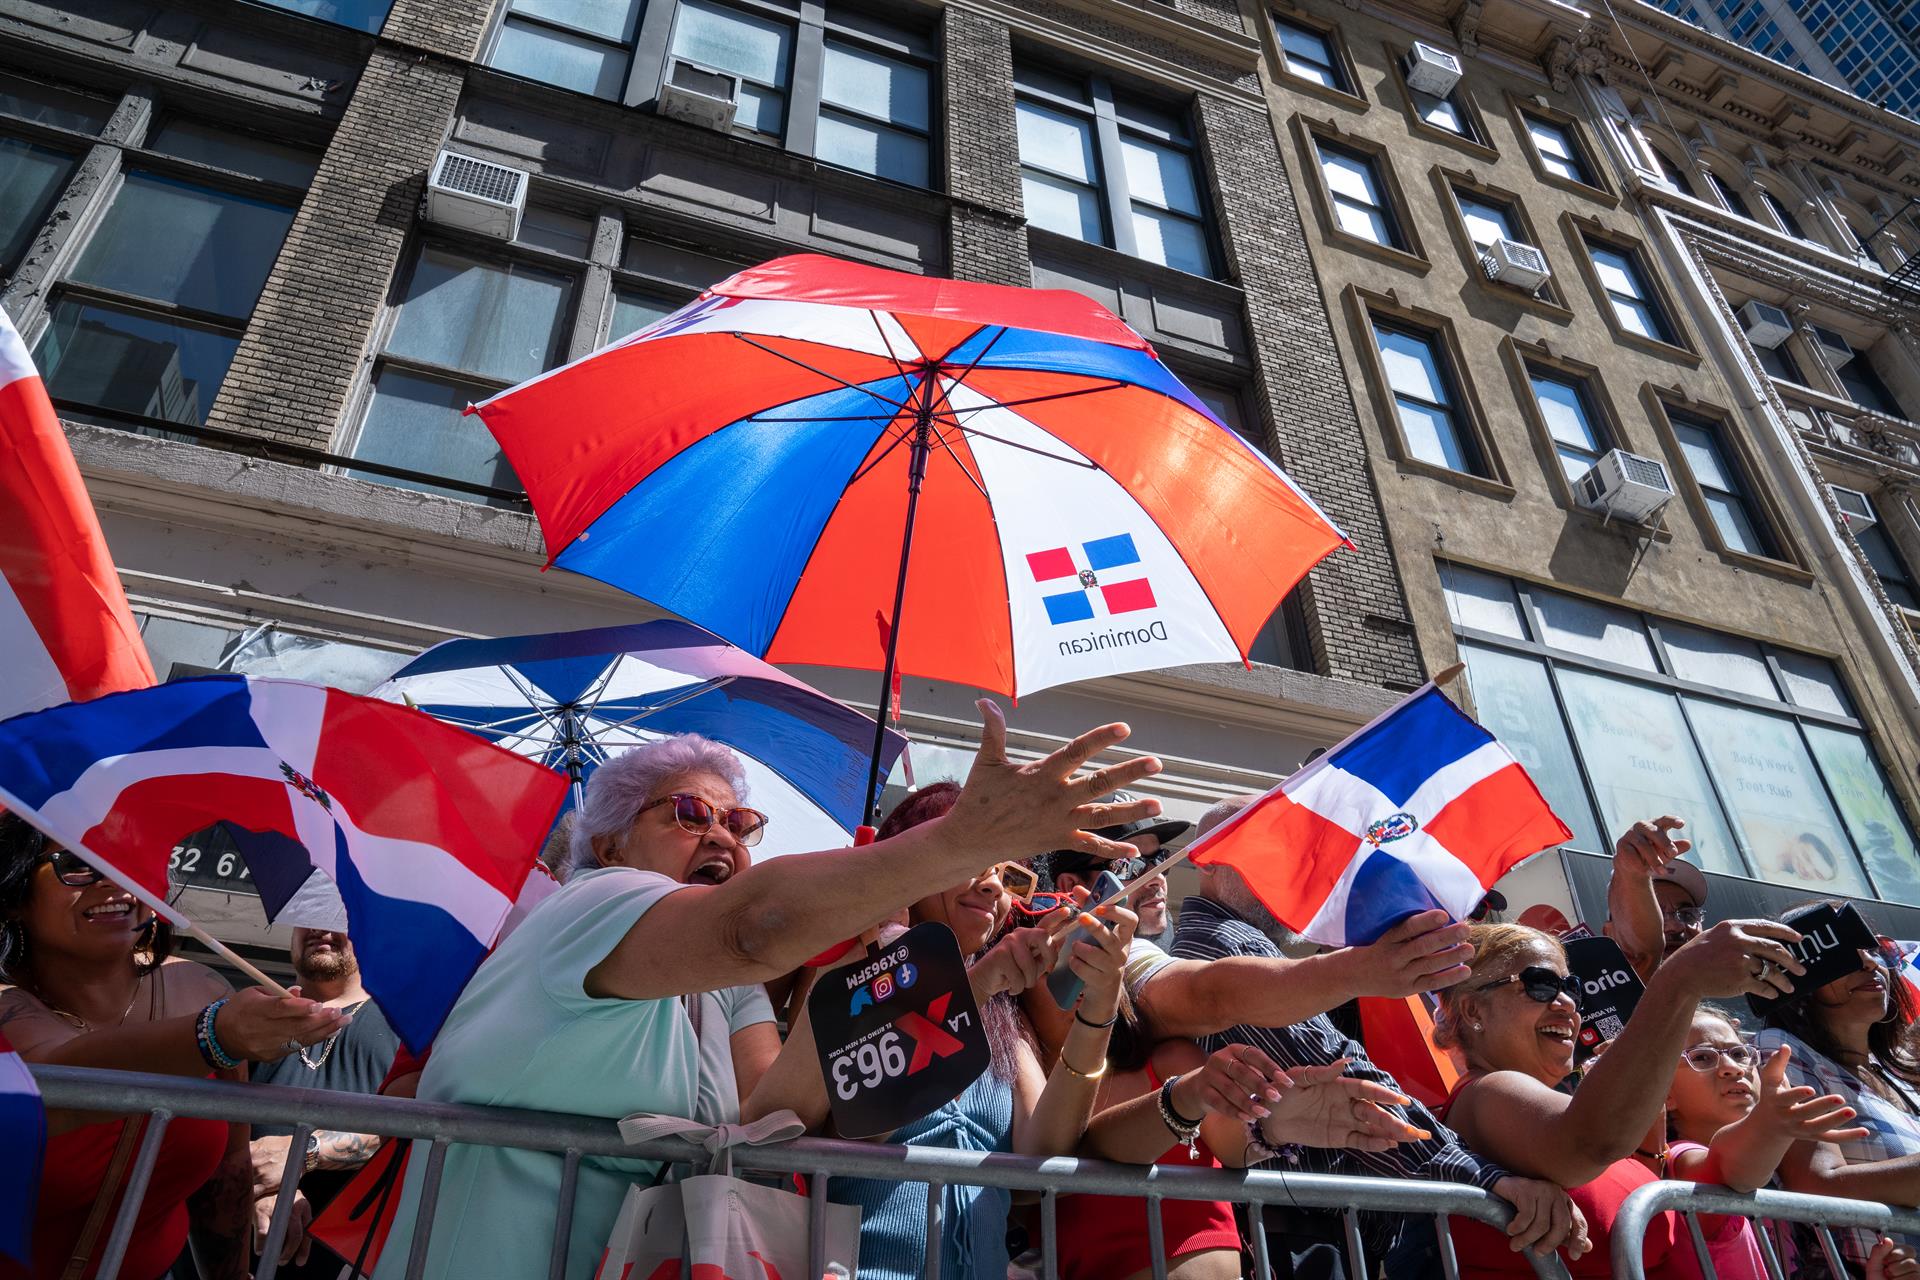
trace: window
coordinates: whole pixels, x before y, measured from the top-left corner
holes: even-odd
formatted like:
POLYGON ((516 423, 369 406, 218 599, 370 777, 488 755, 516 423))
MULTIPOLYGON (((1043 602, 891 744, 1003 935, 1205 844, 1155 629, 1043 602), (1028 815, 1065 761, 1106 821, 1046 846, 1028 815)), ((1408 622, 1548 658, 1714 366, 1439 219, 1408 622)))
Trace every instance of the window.
POLYGON ((1692 628, 1451 565, 1442 565, 1442 581, 1479 718, 1512 748, 1574 833, 1573 847, 1605 853, 1613 837, 1650 813, 1685 813, 1695 862, 1709 871, 1752 877, 1816 893, 1879 894, 1890 900, 1920 902, 1920 852, 1833 667, 1822 659, 1692 628))
POLYGON ((1529 114, 1523 114, 1527 131, 1542 167, 1551 175, 1588 186, 1597 185, 1579 143, 1572 131, 1572 127, 1529 114))
POLYGON ((1692 185, 1680 165, 1659 148, 1650 147, 1660 172, 1665 179, 1683 195, 1694 195, 1692 185))
POLYGON ((606 337, 611 342, 653 324, 671 314, 680 304, 647 291, 622 287, 614 291, 613 304, 606 337))
POLYGON ((1212 275, 1214 267, 1190 133, 1181 114, 1116 93, 1106 78, 1074 79, 1036 68, 1016 67, 1016 108, 1025 210, 1031 225, 1197 275, 1212 275))
MULTIPOLYGON (((506 460, 483 424, 461 415, 466 404, 555 366, 562 358, 574 281, 563 273, 517 262, 483 259, 439 245, 421 246, 375 369, 371 394, 352 453, 358 458, 432 475, 503 489, 520 487, 506 460)), ((424 482, 350 471, 368 480, 462 497, 468 495, 424 482)))
POLYGON ((1394 401, 1396 418, 1408 453, 1418 460, 1454 471, 1483 474, 1461 411, 1438 336, 1376 319, 1373 326, 1384 377, 1394 401))
POLYGON ((1276 17, 1274 21, 1281 47, 1283 64, 1288 73, 1326 88, 1345 93, 1354 92, 1330 35, 1310 27, 1276 17))
POLYGON ((1722 438, 1723 426, 1710 420, 1669 408, 1668 415, 1688 469, 1698 488, 1724 546, 1730 550, 1760 557, 1779 558, 1779 550, 1748 493, 1744 477, 1722 438))
POLYGON ((151 147, 194 162, 189 170, 143 168, 132 157, 108 208, 53 298, 49 325, 35 354, 51 395, 120 413, 187 423, 203 422, 293 218, 296 190, 312 172, 312 159, 278 143, 177 120, 156 128, 151 147), (273 196, 269 182, 288 194, 273 196))
POLYGON ((1403 250, 1407 248, 1386 195, 1377 160, 1373 157, 1317 138, 1315 144, 1337 227, 1344 232, 1375 244, 1403 250))
POLYGON ((104 128, 114 109, 114 102, 14 75, 0 74, 0 115, 62 130, 95 136, 104 128))
POLYGON ((64 146, 50 138, 48 129, 87 135, 98 134, 112 112, 112 103, 18 77, 0 74, 0 131, 12 121, 24 121, 39 127, 26 136, 9 136, 0 132, 0 278, 12 275, 78 166, 86 141, 81 137, 64 146))
POLYGON ((1676 342, 1676 335, 1654 295, 1635 253, 1588 239, 1587 244, 1598 279, 1609 300, 1618 325, 1627 333, 1671 345, 1676 342))
POLYGON ((731 73, 741 78, 734 128, 779 138, 783 135, 795 31, 793 25, 706 0, 680 0, 674 23, 668 58, 688 61, 705 68, 731 73))
POLYGON ((1455 187, 1453 193, 1470 240, 1476 250, 1485 252, 1497 238, 1527 244, 1529 238, 1521 232, 1517 213, 1512 205, 1495 197, 1455 187))
POLYGON ((1756 187, 1761 200, 1782 230, 1791 237, 1803 240, 1809 239, 1799 221, 1783 202, 1764 186, 1756 187))
POLYGON ((611 100, 623 98, 643 0, 509 0, 487 62, 500 70, 611 100))
POLYGON ((1770 376, 1805 386, 1806 381, 1789 349, 1789 341, 1784 340, 1775 347, 1754 346, 1761 368, 1770 376))
POLYGON ((377 34, 384 24, 393 0, 255 0, 255 2, 301 14, 371 34, 377 34))
POLYGON ((816 132, 816 156, 829 163, 921 187, 929 186, 931 72, 926 67, 831 37, 825 43, 821 90, 821 109, 816 132))
POLYGON ((1575 481, 1595 464, 1610 445, 1600 424, 1585 379, 1530 365, 1528 374, 1538 410, 1568 480, 1575 481))
POLYGON ((1727 210, 1744 219, 1754 220, 1752 212, 1741 195, 1714 170, 1707 168, 1705 174, 1707 182, 1720 202, 1727 210))
POLYGON ((1896 418, 1904 418, 1908 416, 1900 403, 1873 367, 1867 353, 1856 350, 1852 358, 1837 366, 1836 373, 1849 398, 1859 405, 1872 411, 1896 418))
POLYGON ((1920 599, 1913 576, 1883 524, 1877 523, 1869 526, 1852 528, 1853 534, 1889 598, 1902 608, 1920 611, 1920 599))

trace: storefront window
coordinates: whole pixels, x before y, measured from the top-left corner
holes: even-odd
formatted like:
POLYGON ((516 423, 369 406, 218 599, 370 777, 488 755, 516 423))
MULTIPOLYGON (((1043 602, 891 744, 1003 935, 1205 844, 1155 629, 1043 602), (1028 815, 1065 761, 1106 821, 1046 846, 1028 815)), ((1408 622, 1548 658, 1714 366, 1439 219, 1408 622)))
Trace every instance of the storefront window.
POLYGON ((1806 736, 1847 828, 1884 897, 1903 902, 1920 903, 1920 851, 1864 735, 1822 725, 1808 725, 1806 736))
POLYGON ((1463 644, 1460 653, 1468 665, 1468 679, 1478 718, 1519 760, 1552 808, 1574 832, 1573 848, 1604 853, 1611 845, 1601 838, 1563 722, 1558 715, 1540 713, 1554 705, 1554 693, 1545 662, 1506 652, 1463 644))

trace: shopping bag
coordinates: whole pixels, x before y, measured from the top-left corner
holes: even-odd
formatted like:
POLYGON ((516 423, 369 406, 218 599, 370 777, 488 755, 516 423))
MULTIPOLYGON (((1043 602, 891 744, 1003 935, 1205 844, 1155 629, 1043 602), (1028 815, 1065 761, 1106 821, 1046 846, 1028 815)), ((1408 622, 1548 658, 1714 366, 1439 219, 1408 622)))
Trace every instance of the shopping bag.
MULTIPOLYGON (((731 1177, 731 1148, 787 1140, 805 1131, 792 1112, 778 1112, 750 1125, 709 1126, 681 1118, 636 1114, 620 1121, 621 1133, 631 1142, 678 1135, 698 1143, 714 1156, 708 1172, 672 1184, 629 1188, 594 1280, 680 1280, 684 1265, 693 1280, 807 1280, 811 1276, 809 1240, 810 1201, 799 1195, 731 1177)), ((855 1206, 828 1205, 824 1223, 825 1261, 856 1275, 861 1211, 855 1206)))

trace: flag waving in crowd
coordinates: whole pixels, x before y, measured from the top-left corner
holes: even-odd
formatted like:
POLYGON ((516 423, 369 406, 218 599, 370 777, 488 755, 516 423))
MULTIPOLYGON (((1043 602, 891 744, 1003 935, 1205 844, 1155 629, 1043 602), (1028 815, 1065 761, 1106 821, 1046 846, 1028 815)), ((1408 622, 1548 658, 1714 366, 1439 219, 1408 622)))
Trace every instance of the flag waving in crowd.
POLYGON ((154 673, 109 555, 96 515, 43 383, 10 319, 0 310, 0 671, 0 718, 154 683, 154 673))
POLYGON ((563 797, 567 780, 550 769, 409 708, 303 683, 228 675, 185 680, 15 718, 0 726, 0 800, 171 919, 179 917, 164 902, 169 853, 182 837, 222 821, 296 845, 339 886, 353 935, 361 944, 365 985, 409 1046, 426 1045, 506 921, 563 797))
POLYGON ((0 1033, 0 1150, 7 1154, 0 1162, 0 1280, 27 1273, 32 1261, 30 1234, 36 1207, 46 1127, 45 1112, 36 1085, 24 1062, 0 1033))
POLYGON ((1463 920, 1494 881, 1528 856, 1573 838, 1516 759, 1430 682, 1222 825, 1191 850, 1195 865, 1231 865, 1282 924, 1325 946, 1366 945, 1408 916, 1437 907, 1463 920))

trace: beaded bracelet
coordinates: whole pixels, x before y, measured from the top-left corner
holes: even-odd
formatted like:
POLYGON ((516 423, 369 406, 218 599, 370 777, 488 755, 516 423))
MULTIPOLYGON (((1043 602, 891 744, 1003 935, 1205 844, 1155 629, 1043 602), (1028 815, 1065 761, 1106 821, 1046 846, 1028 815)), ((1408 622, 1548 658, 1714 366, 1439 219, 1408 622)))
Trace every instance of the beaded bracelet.
POLYGON ((224 997, 207 1005, 201 1012, 196 1023, 196 1046, 204 1061, 214 1070, 227 1070, 238 1065, 239 1059, 228 1052, 218 1039, 215 1027, 218 1012, 228 999, 224 997))
POLYGON ((1198 1158, 1197 1143, 1203 1120, 1189 1120, 1178 1112, 1173 1105, 1172 1091, 1182 1076, 1176 1075, 1166 1080, 1158 1094, 1158 1110, 1163 1123, 1176 1139, 1187 1146, 1190 1158, 1198 1158))

